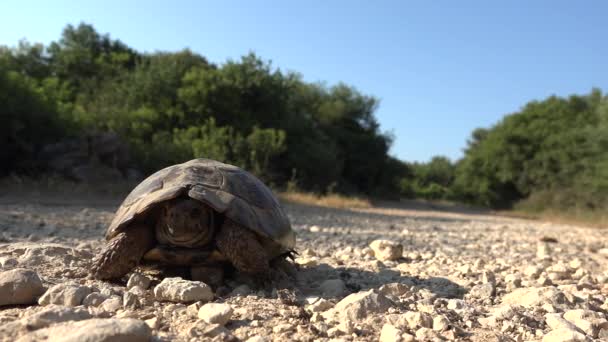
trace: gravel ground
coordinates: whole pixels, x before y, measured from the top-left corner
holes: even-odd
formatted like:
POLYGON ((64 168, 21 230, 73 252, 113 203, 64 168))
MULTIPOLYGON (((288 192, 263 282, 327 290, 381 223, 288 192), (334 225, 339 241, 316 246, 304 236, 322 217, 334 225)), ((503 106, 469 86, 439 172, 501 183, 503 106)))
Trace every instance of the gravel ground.
POLYGON ((172 277, 163 279, 149 270, 138 270, 115 284, 86 278, 92 257, 103 246, 102 235, 119 201, 105 200, 80 202, 66 198, 38 201, 4 195, 0 200, 0 340, 21 341, 57 340, 74 341, 88 340, 265 341, 299 340, 304 341, 593 341, 608 340, 608 240, 604 230, 545 223, 471 213, 438 210, 423 206, 412 209, 382 207, 370 209, 343 210, 293 205, 285 205, 296 233, 298 255, 294 265, 281 267, 283 279, 270 288, 259 288, 247 277, 237 274, 230 275, 222 286, 212 289, 207 284, 172 277))

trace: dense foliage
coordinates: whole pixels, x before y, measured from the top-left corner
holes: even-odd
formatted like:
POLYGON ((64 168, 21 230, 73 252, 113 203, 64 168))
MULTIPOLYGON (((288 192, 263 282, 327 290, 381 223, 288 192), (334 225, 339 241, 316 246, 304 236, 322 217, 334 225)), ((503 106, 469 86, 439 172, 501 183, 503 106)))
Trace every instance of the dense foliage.
POLYGON ((510 206, 518 200, 527 199, 529 204, 541 207, 570 208, 579 206, 591 209, 599 208, 605 205, 608 191, 608 98, 598 90, 593 90, 589 95, 564 98, 553 96, 541 101, 531 101, 520 112, 509 115, 491 129, 475 131, 466 151, 457 168, 454 189, 461 197, 480 204, 501 207, 510 206))
POLYGON ((541 101, 533 101, 490 128, 480 128, 473 131, 463 158, 454 162, 439 156, 426 163, 405 163, 387 155, 393 137, 381 131, 374 115, 379 101, 344 84, 328 87, 322 84, 304 82, 298 73, 280 71, 253 53, 217 66, 193 51, 141 53, 85 24, 66 27, 60 39, 46 46, 21 41, 17 47, 0 47, 0 156, 0 173, 41 171, 35 161, 40 150, 47 144, 91 132, 113 132, 128 142, 135 166, 145 173, 196 157, 206 157, 238 165, 279 186, 296 184, 299 188, 320 192, 332 191, 468 202, 493 207, 509 207, 523 200, 531 207, 602 209, 606 207, 608 192, 608 97, 596 89, 587 95, 564 98, 553 96, 541 101))
POLYGON ((342 83, 332 87, 304 82, 297 73, 280 71, 253 54, 219 65, 212 64, 202 56, 191 51, 144 53, 137 52, 119 41, 100 34, 91 25, 81 24, 77 26, 67 25, 58 41, 45 46, 24 41, 14 48, 2 47, 0 51, 0 102, 2 106, 0 136, 4 143, 0 158, 1 172, 29 172, 29 163, 44 144, 88 132, 115 132, 128 142, 138 168, 148 173, 167 165, 198 157, 212 158, 245 167, 271 183, 281 185, 290 181, 305 189, 323 192, 329 190, 375 194, 395 189, 404 165, 387 154, 392 138, 381 131, 374 115, 378 101, 342 83))
POLYGON ((533 101, 524 106, 521 111, 506 116, 499 123, 488 129, 480 128, 473 131, 463 158, 454 163, 445 158, 435 157, 428 163, 411 165, 412 175, 403 179, 400 184, 402 193, 407 196, 420 198, 458 200, 491 207, 508 208, 517 203, 522 203, 526 209, 540 210, 550 208, 561 210, 570 210, 576 208, 596 210, 606 208, 608 197, 608 97, 594 89, 590 94, 583 96, 571 96, 567 98, 552 96, 542 101, 533 101))

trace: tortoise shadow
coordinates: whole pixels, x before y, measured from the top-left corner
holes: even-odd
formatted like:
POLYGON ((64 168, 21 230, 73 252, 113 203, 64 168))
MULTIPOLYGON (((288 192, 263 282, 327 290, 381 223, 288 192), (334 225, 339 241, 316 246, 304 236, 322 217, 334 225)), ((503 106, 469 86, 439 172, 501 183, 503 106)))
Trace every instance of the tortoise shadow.
POLYGON ((383 285, 394 283, 398 283, 410 287, 412 292, 428 291, 436 298, 445 298, 450 299, 455 298, 462 299, 468 291, 466 288, 444 277, 431 277, 425 278, 413 276, 404 276, 398 271, 386 268, 375 272, 358 268, 342 266, 334 267, 323 263, 315 266, 300 267, 297 273, 295 287, 305 296, 319 297, 330 300, 340 300, 349 294, 372 289, 377 289, 383 285), (338 280, 342 281, 345 286, 345 291, 327 291, 319 285, 328 280, 338 280))

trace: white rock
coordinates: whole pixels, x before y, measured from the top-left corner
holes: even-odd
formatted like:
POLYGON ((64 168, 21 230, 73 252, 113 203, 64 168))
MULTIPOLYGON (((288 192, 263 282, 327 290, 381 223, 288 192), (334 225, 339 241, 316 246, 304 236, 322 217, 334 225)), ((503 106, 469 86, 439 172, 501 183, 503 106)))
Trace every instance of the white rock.
POLYGON ((515 315, 516 317, 517 313, 522 307, 518 305, 511 305, 507 304, 498 307, 492 310, 492 317, 496 318, 498 320, 511 320, 515 315))
POLYGON ((131 292, 125 292, 123 295, 123 306, 124 308, 135 309, 139 308, 141 305, 137 295, 131 292))
POLYGON ((429 328, 423 327, 416 330, 416 339, 422 341, 437 341, 435 340, 441 341, 441 339, 438 333, 429 328))
POLYGON ((542 342, 584 342, 589 340, 584 334, 572 329, 564 328, 558 328, 560 329, 553 330, 547 334, 543 337, 542 342))
POLYGON ((291 324, 287 323, 282 323, 277 325, 272 328, 273 332, 279 334, 281 333, 285 333, 293 330, 294 328, 295 327, 291 324))
POLYGON ((224 325, 230 321, 233 311, 232 307, 230 305, 222 303, 207 303, 200 308, 198 312, 198 317, 208 323, 224 325))
POLYGON ((35 271, 19 268, 7 271, 0 272, 0 306, 6 305, 27 304, 35 303, 37 298, 44 293, 45 290, 39 277, 35 271))
POLYGON ((270 342, 270 340, 266 339, 268 338, 258 335, 251 337, 246 340, 246 342, 270 342))
POLYGON ((82 308, 76 308, 59 306, 51 304, 43 309, 43 310, 22 319, 24 323, 30 330, 39 329, 57 323, 71 321, 78 321, 92 318, 92 315, 86 310, 82 308))
POLYGON ((439 315, 433 318, 433 320, 432 329, 440 332, 444 331, 448 329, 450 325, 450 321, 444 316, 443 315, 439 315))
POLYGON ((381 330, 380 335, 379 341, 382 342, 399 342, 403 341, 401 336, 403 332, 395 327, 394 325, 390 324, 386 323, 388 324, 384 324, 381 330))
POLYGON ((59 284, 55 285, 46 291, 43 296, 39 299, 38 303, 41 305, 55 304, 67 306, 77 306, 82 304, 85 297, 91 293, 91 288, 77 284, 69 284, 59 284))
POLYGON ((295 260, 295 262, 298 264, 302 266, 309 267, 313 267, 317 266, 319 262, 317 257, 300 257, 295 260))
POLYGON ((553 280, 559 280, 570 279, 571 277, 572 270, 566 265, 562 263, 558 263, 550 267, 546 270, 550 279, 553 280))
POLYGON ((323 296, 333 298, 340 298, 347 293, 347 289, 345 284, 342 280, 338 279, 330 279, 323 281, 319 287, 319 289, 323 295, 323 296))
POLYGON ((154 288, 154 295, 158 300, 162 300, 180 303, 185 303, 197 301, 201 301, 206 302, 212 300, 214 296, 210 286, 200 281, 190 281, 179 278, 166 278, 154 288))
POLYGON ((370 314, 382 314, 395 304, 385 296, 381 294, 374 292, 374 290, 369 290, 367 291, 363 291, 349 295, 339 302, 336 305, 332 310, 327 311, 324 315, 337 315, 342 320, 348 320, 357 321, 365 318, 370 314))
POLYGON ((59 323, 43 329, 37 330, 24 336, 16 341, 20 342, 39 341, 45 340, 67 342, 90 341, 149 341, 151 337, 151 332, 149 327, 142 321, 134 319, 88 319, 83 321, 59 323))
POLYGON ((397 260, 402 257, 403 250, 403 246, 399 243, 389 240, 375 240, 370 243, 369 247, 374 251, 374 255, 377 259, 383 261, 397 260))
POLYGON ((147 289, 150 285, 151 281, 151 279, 145 275, 138 273, 132 273, 127 283, 127 289, 130 289, 136 286, 138 286, 143 289, 147 289))
POLYGON ((531 288, 531 287, 517 289, 512 292, 505 295, 502 300, 502 304, 511 304, 520 305, 526 307, 530 307, 539 306, 548 303, 554 304, 563 302, 565 299, 563 293, 554 287, 548 286, 550 287, 531 288))
POLYGON ((104 311, 109 312, 115 312, 123 308, 123 302, 122 298, 115 295, 110 297, 103 302, 102 301, 101 307, 104 311))
POLYGON ((419 312, 409 311, 404 314, 404 316, 408 323, 410 329, 415 329, 421 327, 428 328, 432 328, 433 324, 433 318, 429 314, 424 312, 419 312))
POLYGON ((343 332, 337 327, 331 327, 333 328, 329 328, 326 333, 329 338, 335 338, 341 335, 343 335, 343 332))
POLYGON ((353 334, 355 331, 355 325, 353 321, 349 320, 344 320, 338 324, 337 328, 346 334, 353 334))

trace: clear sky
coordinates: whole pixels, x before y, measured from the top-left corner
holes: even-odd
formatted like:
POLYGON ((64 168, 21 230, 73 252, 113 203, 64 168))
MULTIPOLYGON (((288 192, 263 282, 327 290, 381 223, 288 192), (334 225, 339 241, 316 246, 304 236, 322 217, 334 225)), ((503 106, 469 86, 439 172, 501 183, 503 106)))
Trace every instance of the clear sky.
POLYGON ((506 114, 519 110, 527 101, 554 95, 584 94, 596 86, 608 92, 608 1, 365 1, 361 0, 305 1, 46 1, 0 1, 0 44, 15 45, 20 38, 46 43, 59 39, 63 26, 83 21, 140 51, 177 50, 188 47, 218 64, 253 51, 280 69, 300 72, 307 81, 325 81, 330 85, 342 81, 380 99, 380 105, 376 115, 383 131, 391 131, 396 139, 390 154, 407 161, 426 161, 435 155, 444 155, 454 159, 460 158, 467 139, 474 128, 491 126, 506 114))

